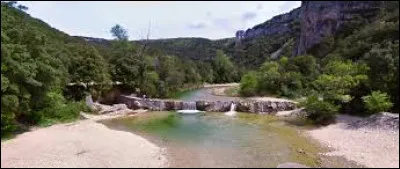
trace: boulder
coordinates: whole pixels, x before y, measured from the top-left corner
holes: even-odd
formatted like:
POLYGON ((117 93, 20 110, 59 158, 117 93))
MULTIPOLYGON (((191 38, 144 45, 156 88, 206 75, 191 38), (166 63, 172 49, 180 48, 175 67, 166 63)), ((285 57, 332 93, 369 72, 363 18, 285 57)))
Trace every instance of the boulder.
POLYGON ((136 100, 136 101, 133 102, 133 104, 132 108, 135 109, 141 109, 143 106, 141 102, 140 104, 140 102, 136 100))

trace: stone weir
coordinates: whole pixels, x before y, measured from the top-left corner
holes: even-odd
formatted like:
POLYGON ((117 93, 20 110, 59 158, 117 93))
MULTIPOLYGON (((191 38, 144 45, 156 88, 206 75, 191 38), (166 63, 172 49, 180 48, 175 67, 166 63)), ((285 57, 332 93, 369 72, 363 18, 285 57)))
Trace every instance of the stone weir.
MULTIPOLYGON (((232 103, 231 101, 190 101, 171 100, 157 99, 144 99, 136 97, 122 95, 117 98, 118 103, 126 104, 128 108, 133 109, 133 110, 142 108, 154 111, 168 111, 188 109, 195 109, 203 111, 216 112, 228 112, 232 103)), ((236 106, 235 111, 242 112, 246 112, 262 114, 274 114, 279 111, 285 111, 292 110, 296 108, 296 104, 294 102, 284 101, 233 101, 236 106)))

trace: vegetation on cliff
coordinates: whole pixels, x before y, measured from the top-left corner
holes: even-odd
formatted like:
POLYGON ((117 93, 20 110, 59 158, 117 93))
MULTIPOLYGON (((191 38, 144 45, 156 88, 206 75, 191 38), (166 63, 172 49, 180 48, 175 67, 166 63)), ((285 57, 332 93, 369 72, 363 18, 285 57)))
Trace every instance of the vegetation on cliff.
POLYGON ((242 89, 240 93, 245 96, 254 95, 276 95, 296 98, 305 97, 309 97, 303 104, 309 112, 311 112, 310 116, 315 122, 324 123, 333 119, 336 112, 340 112, 353 114, 357 113, 366 114, 374 112, 389 110, 395 112, 399 112, 399 89, 398 85, 399 81, 399 19, 398 2, 385 2, 381 8, 380 12, 374 19, 362 21, 364 19, 359 17, 357 23, 365 23, 346 27, 333 36, 326 37, 321 43, 312 48, 308 51, 309 55, 290 57, 282 57, 278 60, 266 60, 258 70, 258 72, 250 72, 243 76, 241 83, 242 89), (379 91, 384 93, 377 93, 372 91, 379 91), (373 101, 375 106, 371 106, 373 101))

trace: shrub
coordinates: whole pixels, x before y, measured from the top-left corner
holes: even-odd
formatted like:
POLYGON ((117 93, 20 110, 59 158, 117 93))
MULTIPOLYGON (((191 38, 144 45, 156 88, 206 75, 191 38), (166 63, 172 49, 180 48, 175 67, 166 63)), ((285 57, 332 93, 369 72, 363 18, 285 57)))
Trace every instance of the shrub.
POLYGON ((376 113, 389 110, 393 105, 393 104, 390 100, 390 99, 386 93, 383 93, 379 91, 373 91, 370 95, 362 97, 362 98, 367 109, 369 113, 376 113))
POLYGON ((11 112, 2 112, 1 115, 1 137, 3 138, 7 136, 11 133, 17 129, 17 127, 15 123, 14 118, 15 115, 11 112))
POLYGON ((300 104, 305 107, 305 111, 308 113, 307 118, 311 120, 316 124, 319 124, 326 125, 332 122, 334 122, 336 113, 337 113, 339 107, 331 103, 318 98, 316 95, 314 95, 309 97, 304 101, 300 104))
POLYGON ((76 101, 68 101, 62 96, 60 92, 53 91, 48 93, 45 100, 44 100, 47 105, 42 109, 31 113, 35 116, 30 118, 35 118, 35 121, 39 122, 40 125, 48 126, 56 122, 63 122, 73 120, 78 118, 79 116, 80 111, 84 111, 87 112, 91 111, 84 101, 74 102, 76 101))
POLYGON ((257 77, 256 72, 247 72, 249 73, 245 74, 241 80, 240 85, 240 90, 239 92, 241 96, 252 96, 256 94, 258 82, 257 81, 257 77))

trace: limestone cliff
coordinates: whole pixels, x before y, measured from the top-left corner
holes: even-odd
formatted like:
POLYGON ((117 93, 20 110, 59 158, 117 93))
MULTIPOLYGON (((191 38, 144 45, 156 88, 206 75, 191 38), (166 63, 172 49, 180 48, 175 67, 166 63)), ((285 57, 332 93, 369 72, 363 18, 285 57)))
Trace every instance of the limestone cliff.
POLYGON ((319 43, 326 37, 334 35, 348 24, 349 24, 354 20, 363 20, 367 21, 378 14, 381 5, 381 1, 303 1, 300 10, 300 18, 301 32, 299 37, 298 42, 294 51, 294 55, 306 54, 308 49, 319 43))
POLYGON ((294 30, 292 26, 299 18, 300 8, 296 8, 289 12, 284 14, 278 15, 267 21, 261 24, 257 25, 250 29, 246 30, 242 38, 243 39, 253 38, 259 36, 277 35, 282 34, 289 34, 293 33, 294 30))
MULTIPOLYGON (((350 24, 358 22, 358 26, 366 23, 379 14, 380 8, 383 3, 380 1, 303 1, 300 7, 295 9, 288 13, 276 16, 269 20, 250 29, 246 30, 244 34, 240 31, 236 32, 237 41, 240 40, 244 41, 262 36, 272 37, 274 40, 278 36, 289 36, 297 40, 293 48, 293 56, 306 54, 308 50, 323 41, 325 37, 333 36, 350 24), (241 35, 239 40, 237 35, 241 35)), ((268 51, 272 53, 276 51, 268 51)))

